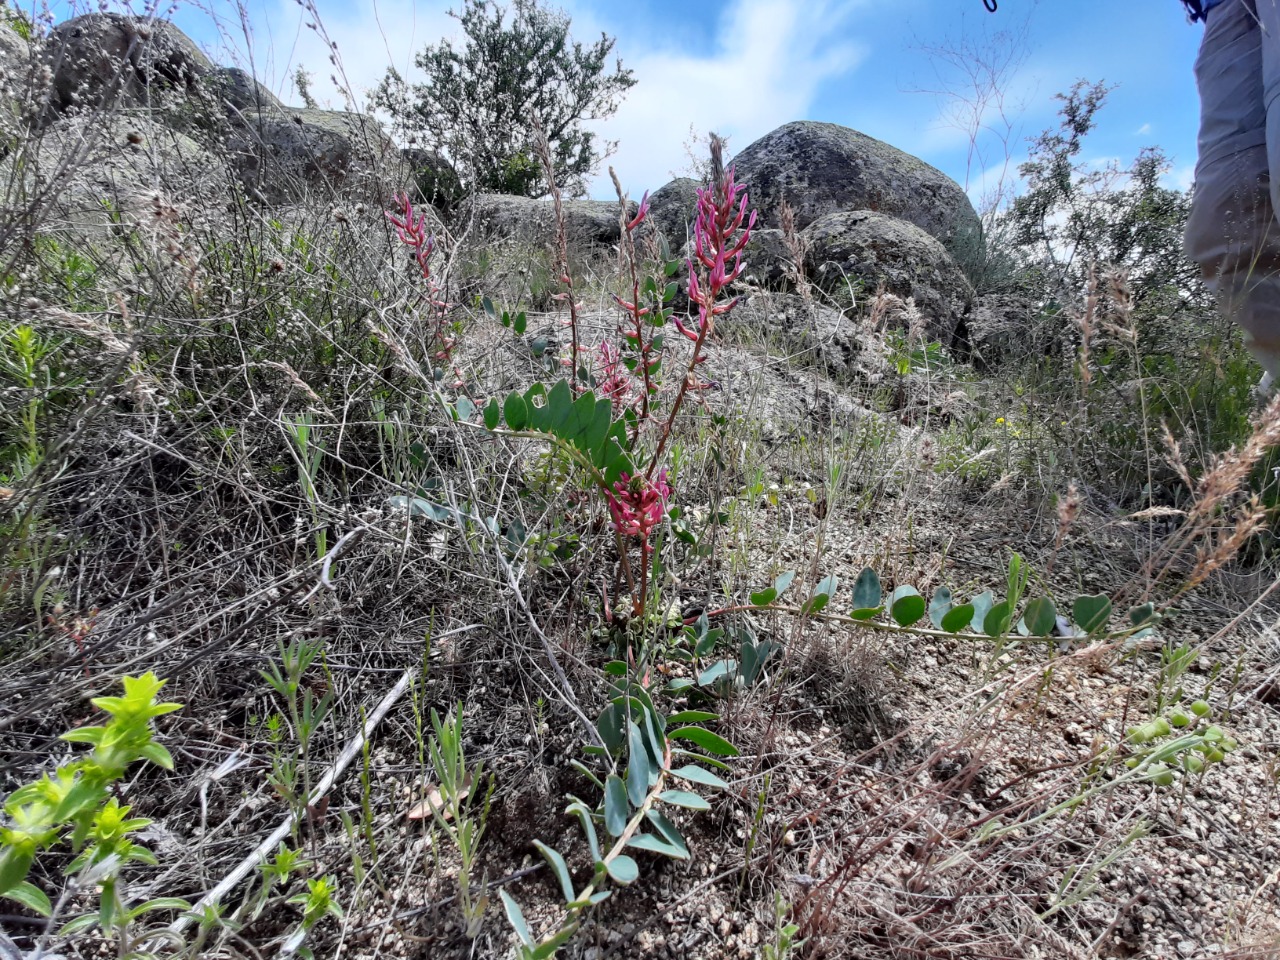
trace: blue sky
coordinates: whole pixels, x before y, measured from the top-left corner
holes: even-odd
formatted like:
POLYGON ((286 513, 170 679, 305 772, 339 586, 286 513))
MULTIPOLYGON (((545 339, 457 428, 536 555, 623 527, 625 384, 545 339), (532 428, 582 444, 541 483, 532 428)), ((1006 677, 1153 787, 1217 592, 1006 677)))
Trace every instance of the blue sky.
MULTIPOLYGON (((1191 70, 1202 29, 1188 24, 1178 0, 1000 0, 998 13, 988 14, 979 0, 572 0, 560 0, 579 39, 590 40, 603 31, 617 38, 617 52, 639 80, 615 118, 601 126, 601 134, 619 144, 612 162, 632 195, 657 187, 689 165, 684 145, 691 127, 701 135, 711 128, 729 137, 731 153, 790 119, 810 119, 845 124, 915 154, 966 185, 976 200, 998 180, 1007 155, 1013 167, 1026 155, 1025 138, 1054 123, 1054 96, 1080 78, 1117 85, 1089 143, 1089 162, 1131 159, 1143 146, 1160 145, 1174 162, 1169 183, 1188 186, 1194 164, 1197 102, 1191 70), (985 132, 975 157, 963 128, 964 105, 937 91, 957 88, 958 74, 937 51, 960 48, 1015 51, 1013 70, 1003 77, 1005 126, 993 106, 983 119, 1001 133, 985 132)), ((217 59, 227 62, 251 54, 255 71, 288 102, 298 101, 290 79, 299 62, 316 75, 317 98, 341 109, 345 96, 327 79, 333 71, 322 39, 305 25, 311 17, 296 0, 249 0, 250 43, 229 0, 213 0, 212 17, 207 7, 179 6, 173 18, 217 59)), ((452 0, 310 0, 338 54, 346 81, 359 105, 390 62, 411 77, 413 51, 457 31, 447 12, 452 0)), ((592 195, 610 196, 606 174, 593 184, 592 195)))

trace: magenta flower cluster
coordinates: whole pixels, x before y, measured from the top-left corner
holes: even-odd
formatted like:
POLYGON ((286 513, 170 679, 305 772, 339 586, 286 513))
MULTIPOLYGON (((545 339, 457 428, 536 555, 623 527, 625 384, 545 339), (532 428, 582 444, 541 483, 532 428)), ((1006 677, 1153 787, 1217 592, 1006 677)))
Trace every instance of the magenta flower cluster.
POLYGON ((600 344, 600 377, 596 385, 597 396, 611 400, 615 411, 621 411, 629 405, 632 388, 632 377, 622 359, 619 349, 607 341, 600 344))
POLYGON ((677 318, 675 322, 681 333, 692 341, 700 342, 714 330, 714 318, 729 312, 737 302, 736 297, 722 303, 718 302, 721 291, 741 275, 745 267, 742 256, 756 221, 756 211, 746 214, 748 200, 745 186, 735 183, 735 169, 730 167, 721 182, 697 189, 697 211, 694 227, 694 257, 689 260, 689 299, 698 306, 697 329, 690 329, 677 318), (700 279, 695 262, 706 271, 704 284, 700 279))
POLYGON ((399 214, 391 211, 386 211, 387 218, 394 226, 401 241, 414 250, 414 256, 424 279, 431 280, 431 274, 429 262, 434 250, 435 238, 428 231, 427 216, 425 212, 415 215, 413 207, 407 195, 396 195, 392 199, 400 208, 399 214))
POLYGON ((435 248, 435 237, 429 232, 426 212, 416 213, 407 195, 396 195, 392 199, 399 208, 398 212, 386 211, 385 215, 395 228, 400 241, 412 249, 415 261, 427 288, 427 300, 434 312, 434 328, 432 338, 435 359, 444 361, 450 358, 456 343, 450 332, 446 317, 448 305, 441 297, 441 289, 431 272, 430 261, 435 248))
POLYGON ((619 481, 613 485, 613 491, 608 493, 609 507, 616 531, 623 536, 638 536, 647 542, 651 533, 662 521, 671 492, 666 473, 664 469, 653 482, 641 476, 632 477, 624 472, 619 481))

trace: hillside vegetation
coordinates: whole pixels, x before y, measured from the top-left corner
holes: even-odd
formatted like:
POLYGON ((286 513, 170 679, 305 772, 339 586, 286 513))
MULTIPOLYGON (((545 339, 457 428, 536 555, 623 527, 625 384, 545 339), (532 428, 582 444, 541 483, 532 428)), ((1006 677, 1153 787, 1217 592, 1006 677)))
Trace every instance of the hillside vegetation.
POLYGON ((590 165, 538 126, 471 178, 460 157, 401 142, 369 115, 284 105, 246 72, 218 66, 168 23, 103 14, 35 24, 1 7, 0 191, 0 957, 920 958, 1269 957, 1280 955, 1280 675, 1274 534, 1280 401, 1255 398, 1256 369, 1180 252, 1189 196, 1164 186, 1158 151, 1103 174, 1079 162, 1106 88, 1082 84, 1063 95, 1062 126, 1034 139, 1016 199, 981 215, 945 175, 888 145, 835 125, 795 122, 728 157, 714 136, 701 181, 619 185, 616 203, 570 197, 590 165), (518 182, 525 197, 476 192, 475 183, 518 182))

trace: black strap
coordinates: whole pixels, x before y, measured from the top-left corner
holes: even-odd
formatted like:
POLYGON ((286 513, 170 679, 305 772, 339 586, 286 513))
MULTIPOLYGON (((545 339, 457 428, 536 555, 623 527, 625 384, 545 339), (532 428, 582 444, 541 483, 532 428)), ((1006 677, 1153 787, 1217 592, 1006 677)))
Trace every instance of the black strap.
POLYGON ((1181 0, 1187 9, 1191 22, 1204 21, 1206 18, 1205 12, 1201 0, 1181 0))
POLYGON ((984 5, 988 12, 995 13, 997 9, 997 0, 983 0, 984 5))

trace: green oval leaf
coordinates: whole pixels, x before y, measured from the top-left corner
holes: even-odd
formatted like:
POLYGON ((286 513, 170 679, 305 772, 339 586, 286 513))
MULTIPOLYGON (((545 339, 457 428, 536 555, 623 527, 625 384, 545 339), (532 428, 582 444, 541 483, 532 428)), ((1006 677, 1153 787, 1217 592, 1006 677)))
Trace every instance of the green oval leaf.
POLYGON ((869 567, 865 567, 860 573, 854 585, 853 596, 853 604, 856 611, 869 610, 880 607, 882 593, 882 588, 878 575, 869 567))
MULTIPOLYGON (((736 757, 740 752, 731 743, 715 734, 701 727, 691 726, 684 726, 670 732, 668 738, 688 741, 694 743, 708 752, 722 756, 736 757)), ((637 801, 636 806, 641 805, 637 801)))
POLYGON ((709 711, 693 710, 687 710, 670 715, 667 719, 668 724, 679 724, 702 723, 717 719, 718 715, 709 711))
POLYGON ((949 633, 958 633, 970 625, 974 621, 975 610, 973 604, 966 604, 951 608, 942 618, 940 625, 941 629, 949 633))
POLYGON ((850 617, 855 620, 862 621, 867 621, 873 619, 881 613, 885 609, 881 606, 873 608, 856 609, 851 612, 850 617))
POLYGON ((698 676, 698 685, 706 687, 711 686, 716 682, 737 671, 738 667, 738 661, 731 659, 722 659, 712 664, 698 676))
POLYGON ((972 622, 973 629, 980 632, 984 629, 985 619, 995 604, 994 594, 988 589, 972 599, 971 604, 974 609, 974 616, 972 622))
POLYGON ((728 789, 728 783, 711 772, 692 764, 688 764, 672 771, 672 775, 677 778, 704 786, 721 789, 728 789))
POLYGON ((1030 601, 1024 611, 1024 619, 1030 634, 1034 636, 1047 637, 1053 632, 1056 626, 1057 611, 1055 605, 1049 597, 1040 597, 1030 601))
POLYGON ((941 585, 934 593, 928 609, 930 619, 934 626, 941 628, 943 617, 951 610, 953 597, 950 588, 941 585))
POLYGON ((1112 604, 1109 598, 1103 594, 1087 595, 1077 598, 1072 607, 1072 619, 1078 627, 1088 635, 1105 629, 1112 612, 1112 604))
POLYGON ((786 571, 777 577, 772 587, 776 591, 776 595, 780 596, 785 593, 793 581, 796 575, 795 571, 786 571))
POLYGON ((498 426, 501 420, 501 409, 496 399, 492 397, 484 409, 484 422, 486 429, 493 430, 498 426))
POLYGON ((620 777, 615 774, 610 774, 606 780, 605 789, 605 803, 604 808, 606 829, 611 836, 616 837, 620 836, 625 829, 630 810, 626 786, 620 777))
POLYGON ((692 792, 672 789, 664 791, 657 798, 664 803, 693 810, 703 811, 712 809, 710 803, 700 796, 692 792))
POLYGON ((624 854, 618 854, 612 859, 606 862, 606 868, 610 877, 615 882, 624 886, 634 882, 639 876, 638 865, 634 859, 624 854))
POLYGON ((659 810, 651 809, 645 814, 667 843, 683 852, 686 859, 688 855, 687 843, 679 831, 659 810))
POLYGON ((900 597, 893 605, 891 611, 892 618, 902 627, 909 627, 916 623, 925 615, 926 605, 923 597, 916 594, 900 597))
MULTIPOLYGON (((42 891, 29 881, 22 881, 6 890, 1 896, 16 902, 40 916, 49 917, 52 913, 52 905, 49 899, 42 891)), ((94 920, 98 919, 94 913, 94 920)))
POLYGON ((750 601, 753 605, 760 606, 764 606, 770 604, 777 598, 778 594, 777 589, 770 587, 764 590, 750 594, 750 601))
POLYGON ((628 796, 633 806, 639 807, 643 804, 650 782, 650 764, 648 750, 645 745, 643 735, 638 725, 633 721, 628 721, 629 737, 629 751, 626 783, 628 796))
POLYGON ((664 855, 675 859, 686 860, 690 857, 687 847, 675 845, 663 838, 649 834, 640 834, 635 836, 628 842, 628 846, 639 849, 664 855))
POLYGON ((993 606, 984 619, 983 630, 989 636, 994 638, 1007 634, 1011 625, 1012 617, 1012 611, 1008 602, 1004 601, 999 604, 993 606))
POLYGON ((522 431, 528 426, 530 418, 529 407, 524 397, 514 391, 506 397, 503 406, 503 416, 509 428, 514 431, 522 431))

